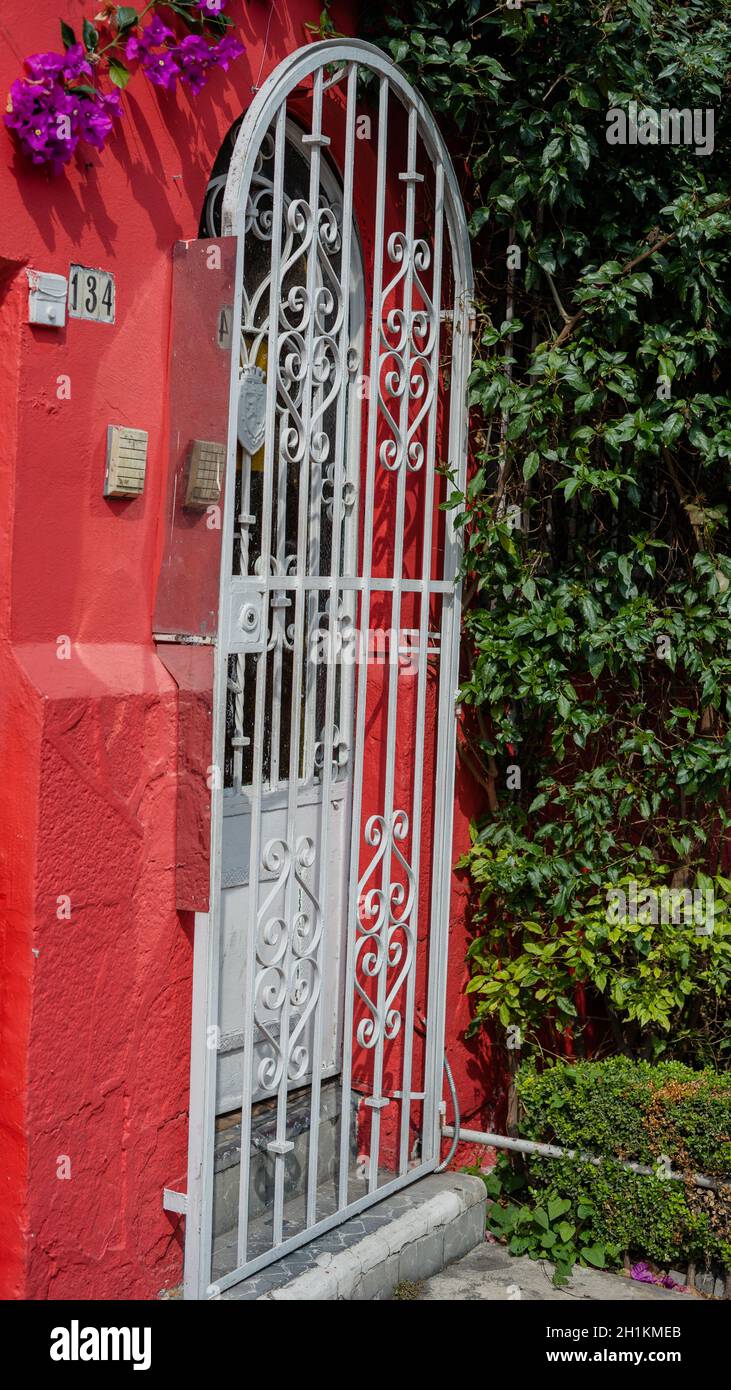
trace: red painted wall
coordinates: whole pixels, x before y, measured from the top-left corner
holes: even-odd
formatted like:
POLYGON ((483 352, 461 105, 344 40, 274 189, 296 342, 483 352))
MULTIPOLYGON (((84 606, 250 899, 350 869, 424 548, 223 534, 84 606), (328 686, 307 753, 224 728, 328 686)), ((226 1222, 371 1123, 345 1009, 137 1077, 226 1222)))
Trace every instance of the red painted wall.
MULTIPOLYGON (((192 919, 174 908, 176 686, 153 653, 151 623, 166 463, 166 413, 172 244, 196 235, 206 184, 224 134, 251 99, 252 86, 310 36, 303 26, 318 19, 320 0, 293 0, 272 10, 266 0, 230 0, 228 8, 248 51, 227 74, 216 74, 199 98, 157 90, 137 76, 124 96, 125 119, 103 153, 85 150, 57 180, 27 164, 4 129, 0 130, 0 418, 2 422, 0 604, 2 939, 0 1002, 0 1296, 14 1298, 153 1297, 181 1278, 181 1220, 161 1211, 162 1187, 185 1182, 192 919), (112 327, 72 319, 62 331, 28 326, 26 265, 67 275, 71 260, 114 271, 117 278, 117 324, 112 327), (149 430, 148 483, 140 499, 113 502, 102 497, 106 426, 113 422, 149 430), (60 375, 70 378, 70 400, 57 397, 60 375)), ((6 92, 28 53, 59 47, 59 17, 76 24, 94 8, 87 0, 3 0, 0 22, 0 87, 6 92)), ((485 1102, 486 1068, 476 1045, 464 1046, 464 889, 458 880, 453 898, 448 1015, 449 1048, 465 1112, 472 1117, 485 1102)), ((472 793, 458 786, 455 858, 466 844, 472 793)), ((334 15, 339 30, 354 31, 347 7, 334 15)))

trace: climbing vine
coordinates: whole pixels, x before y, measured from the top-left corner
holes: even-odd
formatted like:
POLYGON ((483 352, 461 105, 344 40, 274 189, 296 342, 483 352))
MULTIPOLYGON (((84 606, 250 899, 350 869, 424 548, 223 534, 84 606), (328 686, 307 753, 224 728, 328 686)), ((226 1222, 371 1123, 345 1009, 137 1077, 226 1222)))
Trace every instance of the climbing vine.
POLYGON ((179 79, 196 95, 214 70, 227 68, 245 49, 229 31, 232 22, 224 11, 226 0, 151 0, 139 10, 132 6, 105 2, 93 21, 84 18, 80 38, 66 21, 61 21, 62 52, 41 52, 25 59, 27 77, 16 79, 11 88, 5 120, 26 156, 35 164, 48 165, 57 175, 69 161, 81 140, 101 150, 123 112, 119 93, 125 89, 134 71, 141 71, 151 83, 171 90, 179 79))
POLYGON ((671 914, 668 920, 606 912, 610 888, 658 895, 709 886, 724 899, 731 782, 731 537, 727 504, 731 456, 731 166, 728 161, 731 6, 728 0, 556 0, 483 6, 476 0, 405 0, 377 36, 439 113, 471 212, 478 296, 477 356, 472 381, 474 475, 455 508, 466 533, 462 759, 484 789, 485 804, 466 862, 478 901, 472 959, 476 1023, 495 1022, 515 1043, 581 1047, 587 1018, 594 1023, 594 1044, 614 1046, 718 1061, 728 1044, 727 986, 731 957, 725 906, 707 931, 671 914))

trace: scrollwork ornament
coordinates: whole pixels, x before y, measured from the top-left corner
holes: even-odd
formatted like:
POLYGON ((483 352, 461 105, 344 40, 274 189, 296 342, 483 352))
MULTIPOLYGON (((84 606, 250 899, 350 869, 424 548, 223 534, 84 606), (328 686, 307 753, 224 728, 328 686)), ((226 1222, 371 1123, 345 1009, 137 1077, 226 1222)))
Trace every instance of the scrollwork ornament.
POLYGON ((376 850, 359 882, 357 934, 354 955, 355 989, 367 1012, 356 1027, 356 1038, 363 1048, 372 1048, 382 1039, 389 1041, 396 1037, 401 1027, 401 1012, 395 1003, 414 961, 414 937, 411 920, 415 898, 415 876, 400 847, 410 831, 406 811, 396 809, 389 822, 384 816, 372 816, 366 824, 364 839, 376 850), (376 990, 375 997, 364 985, 369 980, 377 980, 384 974, 386 989, 376 990), (399 866, 403 878, 391 879, 393 859, 399 866), (379 1006, 378 994, 383 995, 383 1004, 379 1006))

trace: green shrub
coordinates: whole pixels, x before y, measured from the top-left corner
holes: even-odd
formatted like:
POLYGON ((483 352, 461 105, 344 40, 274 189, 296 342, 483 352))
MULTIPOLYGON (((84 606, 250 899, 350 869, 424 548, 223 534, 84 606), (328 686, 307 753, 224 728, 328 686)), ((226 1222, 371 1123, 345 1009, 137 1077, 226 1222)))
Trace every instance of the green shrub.
POLYGON ((524 1172, 515 1170, 507 1156, 501 1154, 489 1175, 480 1172, 493 1203, 488 1209, 487 1226, 493 1234, 506 1241, 512 1254, 550 1260, 555 1266, 554 1283, 560 1285, 566 1283, 574 1263, 600 1268, 609 1267, 617 1262, 622 1247, 604 1235, 602 1223, 597 1221, 593 1204, 585 1198, 576 1199, 562 1191, 560 1182, 552 1182, 550 1172, 545 1185, 535 1185, 524 1172))
POLYGON ((554 1261, 557 1283, 565 1282, 575 1261, 601 1268, 617 1264, 623 1253, 682 1268, 690 1261, 731 1267, 731 1079, 709 1070, 697 1073, 678 1063, 649 1064, 615 1057, 601 1062, 558 1063, 541 1072, 525 1063, 517 1073, 517 1090, 522 1110, 521 1135, 603 1158, 600 1165, 532 1156, 519 1165, 502 1155, 487 1181, 488 1194, 496 1200, 487 1219, 491 1232, 507 1240, 511 1252, 554 1261), (657 1168, 657 1176, 638 1175, 623 1168, 619 1160, 633 1160, 657 1168), (715 1191, 697 1187, 690 1179, 695 1171, 720 1179, 715 1191), (669 1167, 689 1176, 684 1182, 664 1175, 669 1167))
POLYGON ((534 1201, 544 1202, 544 1193, 549 1190, 564 1198, 572 1211, 583 1206, 591 1210, 591 1235, 594 1246, 613 1251, 617 1258, 622 1251, 634 1258, 647 1258, 664 1267, 684 1268, 691 1260, 702 1265, 731 1266, 731 1232, 728 1194, 724 1197, 677 1181, 640 1175, 624 1170, 616 1161, 608 1160, 599 1168, 574 1162, 536 1159, 529 1163, 529 1187, 534 1201))
MULTIPOLYGON (((701 928, 691 915, 667 912, 665 921, 650 912, 612 914, 610 892, 637 889, 639 880, 623 876, 617 888, 608 885, 573 912, 549 921, 540 915, 516 921, 498 911, 498 882, 506 867, 490 848, 475 838, 471 852, 462 860, 480 889, 480 906, 475 915, 476 935, 468 950, 473 973, 467 991, 475 996, 474 1027, 490 1019, 520 1028, 524 1047, 549 1034, 548 1019, 557 1035, 570 1028, 577 1037, 583 1028, 575 998, 577 985, 585 987, 592 1002, 601 999, 602 1008, 617 1043, 652 1057, 660 1053, 680 1053, 700 1063, 724 1055, 728 1042, 726 1014, 731 978, 731 881, 724 875, 698 877, 714 908, 707 928, 701 928)), ((662 874, 652 878, 643 870, 639 878, 640 892, 661 896, 662 874)), ((532 860, 526 855, 514 868, 514 877, 530 877, 532 860)))
POLYGON ((731 1175, 731 1079, 710 1069, 696 1072, 678 1062, 652 1064, 617 1057, 595 1062, 558 1063, 538 1072, 532 1064, 524 1063, 517 1076, 517 1089, 523 1116, 521 1131, 525 1137, 610 1157, 650 1164, 666 1155, 676 1170, 722 1177, 731 1175))

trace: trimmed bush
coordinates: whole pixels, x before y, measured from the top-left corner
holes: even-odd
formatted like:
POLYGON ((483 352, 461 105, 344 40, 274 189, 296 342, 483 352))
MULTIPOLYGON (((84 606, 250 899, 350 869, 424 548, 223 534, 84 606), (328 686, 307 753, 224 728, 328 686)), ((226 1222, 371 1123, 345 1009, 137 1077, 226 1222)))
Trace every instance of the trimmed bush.
POLYGON ((517 1088, 523 1116, 521 1131, 526 1138, 582 1149, 600 1155, 651 1164, 665 1155, 675 1168, 684 1173, 701 1172, 710 1176, 727 1177, 731 1175, 731 1078, 709 1069, 697 1071, 676 1062, 652 1064, 615 1056, 603 1061, 558 1063, 539 1072, 531 1064, 524 1064, 518 1073, 517 1088))
POLYGON ((623 1254, 650 1259, 663 1266, 681 1268, 691 1262, 731 1269, 731 1080, 709 1069, 698 1073, 676 1062, 654 1065, 622 1058, 596 1062, 557 1063, 540 1072, 527 1063, 517 1073, 517 1089, 522 1109, 521 1136, 543 1143, 552 1143, 603 1158, 601 1165, 529 1156, 519 1165, 502 1155, 487 1181, 488 1193, 497 1200, 488 1217, 490 1231, 507 1239, 512 1253, 553 1260, 557 1267, 557 1282, 564 1283, 574 1262, 601 1267, 619 1264, 623 1254), (637 1175, 622 1168, 620 1160, 634 1160, 657 1168, 658 1176, 637 1175), (700 1189, 691 1179, 697 1171, 719 1179, 717 1190, 700 1189), (688 1177, 683 1182, 664 1175, 670 1167, 688 1177))

